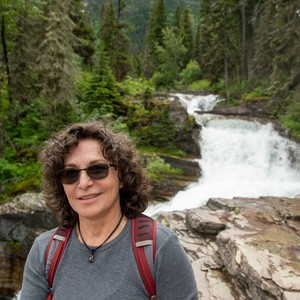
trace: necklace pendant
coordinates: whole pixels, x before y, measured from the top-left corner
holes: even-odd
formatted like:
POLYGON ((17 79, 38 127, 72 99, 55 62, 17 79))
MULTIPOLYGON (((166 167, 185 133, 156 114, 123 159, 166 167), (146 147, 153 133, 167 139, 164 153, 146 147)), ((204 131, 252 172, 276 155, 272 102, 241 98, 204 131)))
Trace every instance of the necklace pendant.
POLYGON ((94 256, 92 253, 89 257, 88 261, 91 263, 95 262, 94 261, 94 256))
POLYGON ((121 223, 123 217, 123 213, 122 213, 119 220, 118 224, 116 226, 110 234, 105 240, 105 241, 101 243, 98 247, 94 248, 90 248, 85 242, 81 234, 80 229, 80 224, 78 219, 78 232, 81 239, 84 245, 90 252, 91 253, 88 259, 89 263, 93 263, 94 261, 94 255, 95 251, 99 249, 115 232, 121 223))

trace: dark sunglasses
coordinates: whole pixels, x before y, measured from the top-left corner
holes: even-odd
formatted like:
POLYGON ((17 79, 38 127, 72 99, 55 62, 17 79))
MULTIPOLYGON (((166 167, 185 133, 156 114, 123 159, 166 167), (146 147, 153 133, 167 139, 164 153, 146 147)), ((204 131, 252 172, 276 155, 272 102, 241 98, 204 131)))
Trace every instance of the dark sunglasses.
POLYGON ((82 171, 86 171, 86 172, 91 179, 96 180, 103 179, 107 177, 109 173, 109 168, 115 166, 111 163, 98 163, 100 164, 95 164, 82 169, 74 168, 68 168, 58 171, 57 174, 59 177, 62 184, 72 184, 78 181, 80 176, 80 172, 82 171))

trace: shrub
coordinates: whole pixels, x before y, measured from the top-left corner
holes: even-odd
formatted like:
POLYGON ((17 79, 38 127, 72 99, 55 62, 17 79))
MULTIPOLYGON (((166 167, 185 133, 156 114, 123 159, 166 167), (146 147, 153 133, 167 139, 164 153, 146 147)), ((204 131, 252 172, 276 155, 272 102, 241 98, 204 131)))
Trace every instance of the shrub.
POLYGON ((146 94, 154 92, 154 88, 152 84, 147 80, 141 78, 135 79, 134 79, 129 76, 127 76, 127 78, 122 82, 118 83, 118 86, 128 95, 133 96, 146 94))
POLYGON ((38 188, 40 184, 41 170, 40 164, 38 162, 34 161, 24 163, 18 162, 9 162, 8 160, 0 158, 0 203, 8 200, 9 196, 21 192, 38 188))
POLYGON ((161 88, 166 88, 168 89, 176 87, 174 86, 176 85, 174 76, 167 73, 158 72, 156 71, 152 77, 151 80, 151 82, 153 85, 157 90, 161 88))
POLYGON ((173 168, 170 164, 165 162, 161 157, 155 155, 147 158, 146 174, 150 179, 155 180, 161 179, 162 174, 167 175, 174 175, 181 174, 182 170, 178 168, 173 168))
POLYGON ((264 87, 260 86, 257 87, 251 91, 247 93, 243 94, 242 99, 247 101, 252 100, 260 100, 269 99, 269 93, 264 87))
POLYGON ((155 106, 148 110, 142 105, 136 106, 128 112, 128 118, 129 122, 127 124, 130 129, 131 135, 136 138, 136 141, 139 147, 151 146, 159 148, 171 149, 175 146, 176 134, 176 129, 169 116, 168 106, 163 105, 155 106))
POLYGON ((192 84, 194 82, 200 79, 202 74, 201 69, 199 65, 195 60, 191 60, 187 65, 185 69, 181 71, 180 75, 181 77, 181 82, 186 85, 192 84))
POLYGON ((224 79, 220 79, 217 83, 213 83, 212 86, 212 88, 214 92, 215 93, 219 94, 221 92, 219 91, 224 91, 225 89, 225 81, 224 79))
POLYGON ((286 110, 286 114, 280 117, 281 120, 284 127, 287 128, 292 138, 298 141, 300 141, 300 104, 299 100, 295 96, 291 101, 286 110))
POLYGON ((203 80, 196 81, 189 85, 189 89, 193 91, 204 91, 211 92, 211 82, 208 80, 205 79, 203 80))

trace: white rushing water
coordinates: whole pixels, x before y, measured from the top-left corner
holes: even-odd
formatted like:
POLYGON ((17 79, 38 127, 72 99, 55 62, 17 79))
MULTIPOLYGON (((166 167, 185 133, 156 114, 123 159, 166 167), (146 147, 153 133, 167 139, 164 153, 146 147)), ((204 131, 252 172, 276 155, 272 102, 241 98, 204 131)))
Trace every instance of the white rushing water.
POLYGON ((161 211, 169 211, 180 210, 198 207, 205 205, 209 198, 221 197, 225 198, 242 197, 278 196, 295 197, 300 195, 300 145, 280 136, 274 129, 271 123, 263 125, 257 122, 238 119, 231 119, 209 114, 196 114, 195 111, 208 111, 212 109, 218 100, 214 95, 204 96, 196 96, 175 94, 187 108, 188 113, 194 115, 197 121, 201 125, 200 138, 201 158, 199 162, 202 175, 198 182, 190 185, 183 191, 178 192, 171 201, 150 206, 145 213, 151 215, 161 211), (294 157, 298 157, 298 164, 293 162, 294 157))

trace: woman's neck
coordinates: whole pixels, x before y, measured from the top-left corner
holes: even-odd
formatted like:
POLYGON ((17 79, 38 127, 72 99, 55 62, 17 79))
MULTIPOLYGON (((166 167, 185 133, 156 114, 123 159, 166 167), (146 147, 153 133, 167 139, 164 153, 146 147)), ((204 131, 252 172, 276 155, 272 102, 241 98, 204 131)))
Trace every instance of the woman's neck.
POLYGON ((95 247, 105 242, 106 243, 114 239, 124 228, 127 221, 126 217, 122 215, 121 210, 118 214, 113 215, 115 216, 90 220, 82 217, 80 217, 76 227, 77 233, 78 238, 80 242, 85 243, 90 246, 95 247))

